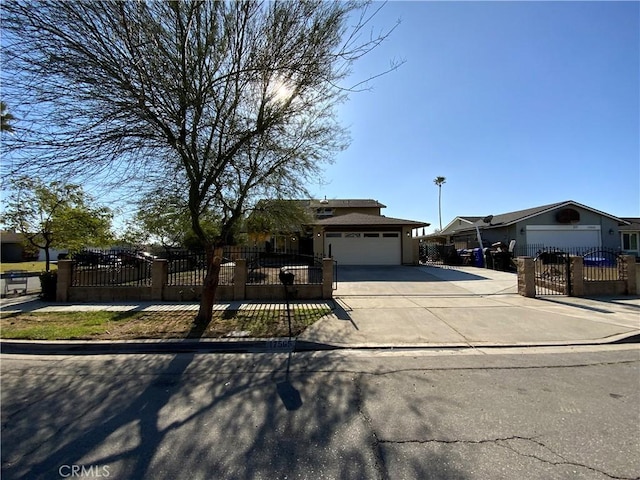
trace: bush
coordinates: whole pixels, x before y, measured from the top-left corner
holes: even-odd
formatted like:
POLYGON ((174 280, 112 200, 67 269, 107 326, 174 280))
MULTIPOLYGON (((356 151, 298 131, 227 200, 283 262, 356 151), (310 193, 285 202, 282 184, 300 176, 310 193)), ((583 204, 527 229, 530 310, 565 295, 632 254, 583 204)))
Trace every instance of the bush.
POLYGON ((42 272, 39 277, 41 284, 41 298, 46 301, 56 301, 57 281, 57 271, 50 271, 48 272, 42 272))

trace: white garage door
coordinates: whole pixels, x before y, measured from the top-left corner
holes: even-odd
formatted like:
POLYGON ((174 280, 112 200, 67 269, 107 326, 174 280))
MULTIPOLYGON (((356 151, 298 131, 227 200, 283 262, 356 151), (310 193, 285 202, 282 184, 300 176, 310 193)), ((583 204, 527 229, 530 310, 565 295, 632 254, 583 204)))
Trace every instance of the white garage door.
POLYGON ((326 232, 325 237, 325 254, 331 254, 338 264, 347 265, 401 265, 401 236, 399 232, 326 232))
POLYGON ((598 248, 601 244, 600 225, 589 225, 587 226, 527 226, 526 233, 527 243, 530 245, 543 245, 547 247, 566 248, 576 247, 577 248, 598 248))

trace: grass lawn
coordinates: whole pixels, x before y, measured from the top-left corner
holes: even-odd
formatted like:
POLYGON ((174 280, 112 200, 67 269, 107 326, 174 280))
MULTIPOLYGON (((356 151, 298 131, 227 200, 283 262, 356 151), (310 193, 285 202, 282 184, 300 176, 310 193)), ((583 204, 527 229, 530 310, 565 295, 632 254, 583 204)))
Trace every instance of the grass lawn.
MULTIPOLYGON (((0 321, 0 337, 4 339, 59 340, 75 339, 80 340, 172 339, 195 338, 250 337, 283 337, 289 334, 286 309, 275 309, 265 306, 251 310, 215 311, 213 321, 204 328, 195 328, 193 321, 196 312, 190 311, 148 312, 112 312, 20 313, 4 315, 0 321)), ((308 326, 312 324, 331 311, 328 307, 298 305, 291 310, 292 332, 294 336, 299 335, 308 326)))
MULTIPOLYGON (((45 261, 27 261, 29 262, 6 263, 0 263, 0 273, 4 273, 10 270, 25 270, 29 272, 37 272, 39 273, 45 271, 45 261)), ((57 265, 52 263, 50 265, 50 270, 57 270, 57 265)))

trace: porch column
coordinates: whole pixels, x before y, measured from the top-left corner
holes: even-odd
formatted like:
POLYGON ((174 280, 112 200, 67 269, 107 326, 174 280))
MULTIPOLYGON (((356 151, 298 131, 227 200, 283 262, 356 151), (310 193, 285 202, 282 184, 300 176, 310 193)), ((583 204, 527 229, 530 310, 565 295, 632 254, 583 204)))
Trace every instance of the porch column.
POLYGON ((584 260, 582 256, 570 256, 570 269, 571 287, 572 291, 570 295, 578 297, 583 297, 585 293, 584 286, 584 260))
POLYGON ((638 295, 638 283, 636 261, 636 257, 632 255, 622 255, 623 266, 626 270, 626 295, 638 295))
POLYGON ((69 289, 72 284, 72 270, 73 260, 59 260, 58 263, 56 290, 56 302, 69 302, 69 289))
POLYGON ((517 272, 518 294, 523 296, 532 298, 535 297, 535 272, 534 259, 531 257, 519 257, 516 259, 517 267, 517 272))
POLYGON ((151 299, 157 301, 163 301, 163 294, 164 286, 168 280, 168 260, 164 259, 153 259, 151 279, 152 284, 151 291, 151 299))
POLYGON ((331 299, 333 291, 334 264, 334 263, 332 258, 323 258, 322 277, 322 299, 331 299))

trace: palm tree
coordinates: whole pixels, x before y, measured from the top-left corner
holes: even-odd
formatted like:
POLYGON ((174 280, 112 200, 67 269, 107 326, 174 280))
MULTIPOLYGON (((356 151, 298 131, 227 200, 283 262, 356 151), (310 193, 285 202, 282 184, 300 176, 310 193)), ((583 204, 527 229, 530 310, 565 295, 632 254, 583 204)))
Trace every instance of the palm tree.
POLYGON ((13 127, 11 122, 15 119, 12 114, 7 111, 7 107, 4 102, 0 102, 0 108, 1 118, 0 131, 13 132, 13 127))
POLYGON ((440 231, 442 230, 441 211, 441 190, 442 184, 446 183, 446 178, 442 176, 439 176, 434 179, 434 184, 438 186, 439 190, 439 221, 440 231))

